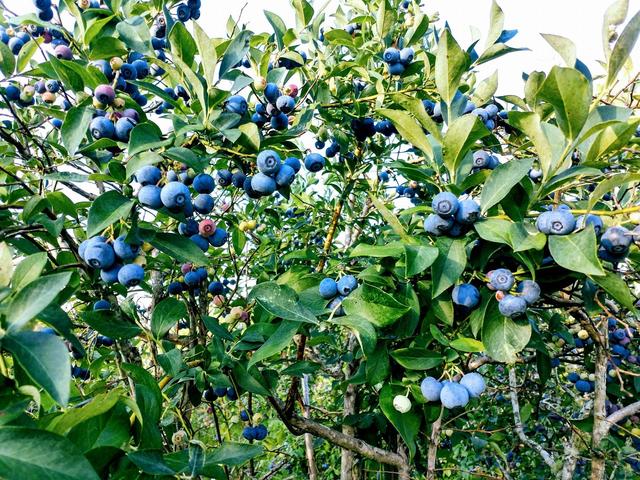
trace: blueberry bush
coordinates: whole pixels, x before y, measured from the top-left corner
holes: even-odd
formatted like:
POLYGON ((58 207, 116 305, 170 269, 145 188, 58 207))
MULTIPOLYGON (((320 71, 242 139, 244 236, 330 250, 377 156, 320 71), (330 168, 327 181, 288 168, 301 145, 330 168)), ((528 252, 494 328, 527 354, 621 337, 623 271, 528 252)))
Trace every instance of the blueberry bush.
POLYGON ((31 13, 18 15, 0 1, 0 401, 0 478, 25 480, 39 478, 71 480, 160 478, 274 479, 631 479, 640 476, 640 359, 638 314, 640 246, 640 94, 630 55, 640 32, 640 13, 630 14, 627 0, 618 0, 606 11, 602 31, 603 55, 597 71, 587 69, 570 38, 543 35, 562 61, 547 72, 525 72, 521 91, 497 97, 498 71, 484 78, 485 64, 524 48, 494 1, 483 36, 462 46, 446 22, 417 1, 367 0, 345 2, 334 11, 319 1, 293 0, 294 26, 265 10, 272 31, 256 32, 230 18, 225 32, 205 32, 200 0, 34 0, 31 13))

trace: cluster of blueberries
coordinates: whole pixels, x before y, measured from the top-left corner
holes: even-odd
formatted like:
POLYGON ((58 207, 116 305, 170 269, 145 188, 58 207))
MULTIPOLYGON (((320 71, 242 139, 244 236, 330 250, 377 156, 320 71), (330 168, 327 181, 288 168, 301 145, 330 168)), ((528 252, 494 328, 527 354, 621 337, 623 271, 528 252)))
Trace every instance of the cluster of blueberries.
MULTIPOLYGON (((286 86, 283 91, 274 83, 267 83, 264 79, 262 83, 256 82, 259 88, 263 88, 264 101, 256 103, 255 112, 250 119, 261 128, 268 123, 274 130, 284 130, 288 128, 289 124, 289 114, 294 112, 296 105, 296 98, 298 95, 298 87, 293 84, 286 86)), ((244 115, 246 109, 243 113, 235 112, 244 115)))
POLYGON ((232 387, 216 386, 218 387, 208 387, 203 393, 203 398, 205 401, 212 402, 226 397, 230 401, 234 401, 238 400, 238 396, 236 390, 232 387))
POLYGON ((415 53, 413 48, 409 47, 399 49, 394 47, 390 47, 385 50, 383 54, 383 59, 390 75, 401 75, 405 70, 413 61, 415 53))
POLYGON ((212 176, 204 173, 191 177, 190 172, 186 170, 179 176, 175 171, 171 170, 167 173, 166 184, 162 187, 157 186, 162 178, 162 171, 153 165, 149 165, 142 168, 135 173, 135 178, 141 185, 138 195, 138 200, 142 205, 158 210, 164 207, 174 214, 182 213, 187 217, 186 221, 178 225, 178 233, 189 237, 202 251, 206 252, 210 245, 214 247, 221 247, 226 243, 228 235, 225 229, 218 227, 212 219, 203 219, 199 222, 192 218, 194 211, 202 215, 209 214, 214 208, 214 199, 209 195, 213 192, 216 183, 212 176), (192 200, 189 186, 190 184, 198 195, 192 200))
MULTIPOLYGON (((500 109, 498 105, 491 103, 479 109, 474 102, 466 98, 461 114, 471 114, 479 117, 487 128, 492 130, 498 126, 502 121, 504 126, 504 121, 508 116, 508 112, 500 109)), ((435 122, 440 123, 443 121, 442 107, 440 102, 435 102, 429 99, 424 99, 422 102, 427 113, 435 122)), ((467 96, 457 92, 454 98, 453 104, 458 104, 465 100, 456 97, 462 96, 465 97, 467 96)), ((496 162, 492 167, 486 166, 481 168, 495 168, 496 162)))
MULTIPOLYGON (((26 107, 35 103, 35 95, 38 94, 44 103, 51 104, 58 98, 56 94, 61 90, 61 84, 56 80, 39 80, 33 85, 20 86, 13 83, 8 84, 4 89, 4 94, 8 102, 15 102, 20 106, 26 107)), ((70 107, 70 103, 64 98, 61 103, 66 111, 70 107)), ((58 119, 59 125, 63 123, 58 119)))
POLYGON ((176 14, 179 21, 184 23, 191 19, 196 20, 201 17, 200 16, 201 0, 187 0, 187 3, 179 3, 176 7, 176 14))
POLYGON ((118 112, 117 108, 121 108, 124 104, 124 100, 116 97, 115 89, 110 85, 105 84, 97 87, 94 91, 94 104, 96 111, 89 127, 92 137, 97 140, 103 138, 118 140, 124 142, 128 142, 131 131, 135 126, 139 119, 139 114, 135 109, 129 108, 118 112), (115 107, 113 111, 108 114, 104 109, 109 106, 115 107))
POLYGON ((484 169, 488 169, 492 170, 496 168, 500 163, 498 158, 490 152, 485 150, 478 150, 473 153, 473 163, 472 172, 484 169))
MULTIPOLYGON (((199 296, 201 292, 201 285, 208 279, 208 273, 205 267, 195 267, 190 263, 186 263, 181 266, 181 272, 183 276, 182 282, 177 280, 170 283, 167 288, 168 295, 178 295, 185 291, 192 291, 195 296, 199 296)), ((225 279, 224 281, 212 280, 207 287, 207 292, 215 297, 225 294, 228 290, 228 286, 231 281, 225 279)))
POLYGON ((451 381, 439 381, 433 377, 427 377, 420 383, 421 391, 425 399, 430 402, 434 402, 439 401, 445 408, 450 409, 466 406, 470 399, 479 397, 486 388, 486 384, 482 375, 476 372, 471 372, 462 376, 459 382, 451 381))
POLYGON ((396 188, 396 193, 400 196, 411 199, 415 199, 421 192, 421 188, 418 182, 413 180, 404 185, 398 185, 396 188))
POLYGON ((346 275, 337 280, 327 277, 322 280, 319 285, 319 294, 326 300, 330 301, 327 307, 333 311, 335 310, 334 316, 341 316, 345 314, 341 304, 346 297, 358 287, 357 279, 352 275, 346 275))
POLYGON ((637 333, 634 329, 618 328, 617 321, 615 318, 609 318, 608 322, 609 328, 609 340, 611 355, 610 361, 613 364, 609 370, 610 376, 614 376, 613 366, 620 366, 624 360, 625 362, 636 365, 640 364, 638 357, 631 352, 630 348, 632 340, 637 333))
POLYGON ((505 268, 501 268, 487 272, 487 277, 488 281, 487 285, 489 289, 496 291, 496 297, 499 303, 499 310, 502 315, 512 318, 522 315, 526 312, 527 308, 533 304, 540 298, 541 290, 539 285, 533 280, 525 280, 518 282, 515 293, 509 293, 515 284, 515 279, 512 272, 505 268))
MULTIPOLYGON (((47 22, 52 20, 54 16, 53 7, 51 0, 33 0, 34 5, 36 8, 36 13, 39 19, 43 21, 47 22)), ((99 3, 95 0, 93 1, 96 3, 99 3)))
MULTIPOLYGON (((241 172, 237 172, 231 179, 231 183, 244 189, 249 198, 258 198, 264 196, 270 196, 277 190, 287 189, 293 182, 296 175, 301 169, 301 163, 296 157, 289 157, 283 162, 278 153, 272 150, 263 150, 257 155, 256 164, 258 172, 251 176, 246 176, 241 172)), ((318 167, 314 162, 314 158, 309 155, 305 160, 305 166, 309 169, 318 167)), ((318 169, 312 171, 317 171, 324 166, 324 158, 321 157, 320 160, 322 164, 318 169)))
POLYGON ((145 272, 141 264, 145 264, 145 260, 141 253, 141 243, 128 240, 126 235, 121 235, 111 242, 104 236, 96 236, 82 242, 79 246, 78 252, 81 258, 91 267, 100 270, 100 277, 105 283, 110 284, 118 282, 128 288, 139 285, 143 281, 145 272))
POLYGON ((589 393, 593 391, 595 387, 595 383, 594 382, 595 376, 591 375, 591 380, 589 374, 585 373, 580 374, 576 372, 570 372, 567 377, 567 378, 575 387, 579 392, 584 393, 589 393))
MULTIPOLYGON (((260 441, 264 440, 269 432, 267 428, 263 423, 258 425, 254 426, 249 425, 243 428, 242 435, 246 440, 251 441, 255 440, 260 441)), ((250 413, 246 410, 242 410, 240 413, 240 417, 242 421, 246 422, 250 422, 251 418, 250 413)))
POLYGON ((436 236, 446 235, 450 237, 458 237, 464 235, 480 217, 480 205, 474 200, 470 198, 464 200, 460 200, 453 194, 449 192, 442 192, 434 196, 432 203, 433 213, 428 216, 424 222, 424 228, 427 233, 436 236))

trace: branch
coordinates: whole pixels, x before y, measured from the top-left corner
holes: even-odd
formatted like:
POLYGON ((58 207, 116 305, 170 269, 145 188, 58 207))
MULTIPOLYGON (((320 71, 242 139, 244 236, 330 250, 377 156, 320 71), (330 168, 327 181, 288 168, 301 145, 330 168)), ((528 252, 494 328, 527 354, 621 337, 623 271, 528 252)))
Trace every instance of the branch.
POLYGON ((607 425, 606 427, 605 434, 608 433, 609 429, 615 424, 623 420, 628 417, 640 412, 640 401, 636 402, 628 405, 613 413, 606 418, 607 425))
POLYGON ((541 445, 527 437, 524 430, 520 413, 520 409, 517 391, 517 380, 515 368, 514 366, 509 368, 509 385, 511 393, 511 401, 513 410, 514 422, 515 423, 514 427, 520 440, 538 453, 549 467, 553 468, 555 463, 551 454, 544 449, 541 445))

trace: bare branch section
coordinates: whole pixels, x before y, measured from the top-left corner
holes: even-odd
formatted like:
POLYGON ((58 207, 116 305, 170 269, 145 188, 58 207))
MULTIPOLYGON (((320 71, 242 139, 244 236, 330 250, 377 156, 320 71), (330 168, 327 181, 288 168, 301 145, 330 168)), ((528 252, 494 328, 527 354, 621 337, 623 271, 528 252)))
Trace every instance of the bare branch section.
POLYGON ((514 427, 519 439, 538 453, 546 464, 550 467, 554 467, 555 463, 553 456, 541 446, 541 445, 527 437, 524 430, 520 413, 520 409, 517 391, 517 380, 515 368, 512 366, 509 370, 509 383, 514 420, 514 427))

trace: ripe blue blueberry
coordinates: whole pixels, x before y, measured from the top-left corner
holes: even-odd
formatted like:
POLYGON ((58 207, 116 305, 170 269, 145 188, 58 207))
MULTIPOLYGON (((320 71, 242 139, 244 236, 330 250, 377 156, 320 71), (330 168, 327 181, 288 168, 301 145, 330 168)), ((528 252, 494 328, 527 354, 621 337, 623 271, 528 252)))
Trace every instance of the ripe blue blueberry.
POLYGON ((233 401, 234 401, 238 399, 238 397, 237 393, 233 387, 228 387, 226 393, 227 399, 233 401))
POLYGON ((170 209, 183 209, 187 203, 190 203, 190 193, 187 186, 180 182, 168 182, 161 190, 161 200, 164 206, 170 209))
POLYGON ((399 55, 399 61, 405 66, 409 65, 413 60, 414 58, 415 53, 413 48, 409 47, 401 49, 399 55))
POLYGON ((144 186, 147 185, 156 185, 160 180, 162 176, 161 170, 155 166, 151 165, 148 165, 143 167, 136 171, 134 176, 139 183, 144 186))
POLYGON ((299 172, 301 168, 301 164, 300 160, 294 157, 289 157, 285 159, 284 164, 289 166, 293 169, 295 173, 299 172))
POLYGON ((9 48, 14 55, 18 55, 20 51, 24 45, 24 43, 20 38, 16 37, 12 37, 7 44, 9 48))
POLYGON ((524 299, 528 305, 532 305, 540 298, 541 290, 539 285, 535 281, 529 280, 522 280, 518 285, 516 290, 520 295, 520 297, 524 299))
POLYGON ((453 218, 444 218, 439 215, 435 214, 431 214, 425 219, 424 226, 424 230, 428 233, 432 235, 438 236, 443 235, 450 231, 454 224, 453 218))
POLYGON ((572 383, 576 383, 579 379, 580 381, 580 375, 576 372, 570 372, 567 377, 567 379, 572 383))
POLYGON ((100 276, 102 281, 108 284, 112 284, 118 282, 118 275, 119 271, 122 267, 122 265, 118 263, 114 263, 109 269, 102 269, 100 272, 100 276))
POLYGON ((337 288, 340 295, 346 296, 350 294, 350 293, 357 288, 357 279, 352 275, 346 275, 338 280, 337 284, 337 288))
POLYGON ((155 185, 146 185, 141 188, 138 193, 138 199, 141 204, 154 209, 158 209, 162 208, 163 204, 161 198, 161 188, 155 185))
POLYGON ((246 410, 242 410, 240 413, 240 417, 242 421, 249 421, 249 417, 250 418, 248 413, 246 410))
POLYGON ((104 117, 100 116, 93 119, 90 124, 90 132, 94 139, 109 138, 115 138, 115 127, 112 121, 104 117))
POLYGON ((507 269, 503 268, 499 268, 488 273, 489 282, 491 287, 496 290, 502 290, 507 291, 511 289, 515 283, 515 279, 511 271, 507 269))
POLYGON ((432 377, 426 377, 421 383, 420 387, 422 393, 426 400, 432 402, 440 400, 440 396, 443 386, 441 382, 436 379, 432 377))
POLYGON ((141 59, 138 59, 134 61, 133 60, 132 64, 136 71, 137 75, 137 79, 143 79, 148 76, 149 76, 150 72, 149 64, 145 60, 141 59))
POLYGON ((498 302, 499 310, 502 315, 512 318, 516 317, 525 313, 527 308, 527 303, 524 298, 512 295, 506 295, 503 299, 498 302))
POLYGON ((125 80, 136 80, 137 78, 137 72, 135 66, 129 63, 123 63, 120 69, 120 73, 121 77, 125 80))
POLYGON ((268 101, 273 104, 275 104, 280 96, 281 94, 279 89, 277 85, 273 83, 268 83, 265 88, 264 91, 264 95, 267 100, 268 101))
POLYGON ((212 246, 217 248, 223 246, 227 242, 228 238, 228 234, 226 230, 220 227, 217 227, 213 234, 209 238, 208 236, 208 241, 212 246))
POLYGON ((387 65, 388 71, 390 75, 402 75, 403 72, 404 74, 405 66, 401 63, 397 63, 393 64, 389 64, 387 65))
POLYGON ((328 277, 323 279, 320 283, 319 288, 319 293, 323 298, 328 300, 334 298, 338 293, 338 287, 337 282, 333 279, 328 277))
POLYGON ((115 254, 112 246, 106 243, 96 242, 87 247, 84 253, 84 258, 88 265, 94 268, 107 269, 113 265, 115 261, 115 254))
POLYGON ((139 245, 135 245, 125 242, 126 235, 121 235, 114 241, 113 246, 114 251, 118 258, 122 260, 133 260, 138 254, 140 249, 139 245))
POLYGON ((264 150, 258 154, 256 162, 259 172, 268 175, 275 175, 280 168, 282 163, 280 157, 276 151, 270 150, 264 150))
POLYGON ((479 397, 486 388, 485 380, 479 373, 475 372, 470 373, 466 374, 461 378, 459 383, 468 390, 470 396, 474 398, 479 397))
POLYGON ((242 435, 247 441, 251 441, 255 439, 255 437, 254 428, 250 426, 247 426, 243 428, 242 435))
POLYGON ((480 206, 475 200, 471 199, 467 199, 459 202, 459 205, 457 210, 455 216, 456 221, 463 224, 473 224, 479 219, 480 215, 480 206))
POLYGON ((201 279, 200 275, 195 271, 188 271, 184 276, 184 282, 187 286, 192 287, 193 287, 200 283, 201 279))
POLYGON ((580 379, 582 380, 578 380, 575 384, 576 389, 581 392, 584 393, 588 393, 592 391, 592 386, 590 382, 586 380, 580 379))
POLYGON ((467 389, 458 383, 454 382, 446 382, 443 386, 440 395, 440 400, 443 406, 448 409, 452 409, 458 407, 465 407, 469 401, 469 393, 467 389))
POLYGON ((94 244, 101 243, 106 243, 106 237, 102 236, 95 236, 80 243, 78 250, 79 255, 82 259, 86 261, 85 256, 86 249, 90 246, 94 244))
POLYGON ((210 282, 207 289, 210 294, 215 295, 220 295, 224 293, 225 289, 224 284, 218 281, 213 281, 211 282, 210 282))
POLYGON ((214 191, 215 186, 215 182, 212 176, 206 173, 202 173, 197 175, 193 180, 193 187, 198 193, 205 194, 209 194, 214 191))
POLYGON ((287 95, 283 95, 277 98, 276 105, 277 109, 286 114, 290 113, 294 110, 295 106, 295 99, 287 95))
POLYGON ((20 89, 16 86, 12 84, 9 84, 5 89, 5 94, 8 100, 11 101, 17 101, 20 97, 20 89))
POLYGON ((452 292, 452 300, 454 304, 465 307, 469 309, 473 309, 478 306, 480 299, 480 293, 474 285, 470 284, 460 284, 455 286, 452 292))
POLYGON ((344 310, 342 306, 342 303, 345 297, 340 295, 338 295, 331 300, 327 306, 328 310, 335 311, 334 316, 338 317, 340 316, 344 316, 345 314, 344 310))
POLYGON ((442 192, 433 197, 432 206, 434 213, 444 217, 450 217, 454 215, 457 211, 459 207, 459 202, 455 195, 449 192, 442 192))
POLYGON ((277 186, 276 181, 272 177, 267 175, 263 173, 258 173, 254 175, 251 181, 251 188, 256 192, 264 196, 271 195, 275 191, 277 186))
POLYGON ((237 188, 243 188, 244 183, 246 178, 246 175, 241 171, 239 170, 232 173, 232 184, 237 188))
POLYGON ((325 158, 321 155, 317 153, 311 153, 305 157, 304 164, 306 169, 310 172, 317 172, 323 169, 325 164, 325 158))
POLYGON ((200 194, 194 199, 193 204, 195 211, 199 213, 204 215, 209 213, 213 210, 214 204, 214 199, 210 195, 206 194, 200 194))
POLYGON ((167 288, 167 293, 170 295, 178 295, 183 292, 183 287, 181 282, 175 281, 169 284, 167 288))
POLYGON ((265 439, 268 433, 268 431, 265 425, 261 424, 254 428, 254 435, 256 440, 260 441, 265 439))
POLYGON ((131 287, 136 286, 140 284, 144 278, 144 269, 139 265, 134 263, 125 265, 119 270, 118 275, 118 281, 126 287, 131 287))
POLYGON ((600 216, 591 214, 579 216, 576 220, 576 229, 581 229, 587 226, 591 226, 595 231, 596 235, 599 236, 602 232, 603 226, 604 228, 603 222, 600 216))
POLYGON ((109 301, 104 299, 102 299, 94 303, 93 307, 93 311, 107 310, 111 310, 111 305, 109 301))
POLYGON ((231 113, 235 113, 242 116, 246 114, 248 110, 248 106, 247 102, 245 98, 239 95, 234 95, 227 100, 225 104, 225 110, 231 113))
POLYGON ((565 235, 571 233, 575 228, 576 223, 575 219, 568 209, 559 209, 552 211, 544 212, 537 218, 536 225, 539 231, 548 235, 565 235))
POLYGON ((287 115, 281 112, 276 114, 271 117, 270 124, 273 129, 278 130, 284 130, 288 127, 289 123, 289 119, 287 115))
POLYGON ((296 173, 291 166, 284 164, 286 165, 282 165, 275 177, 276 183, 278 187, 284 187, 288 186, 292 184, 295 178, 296 173))
POLYGON ((199 234, 195 234, 189 237, 204 253, 208 250, 209 246, 209 240, 199 234))
POLYGON ((216 387, 214 388, 214 392, 217 397, 223 397, 225 396, 227 391, 227 387, 221 386, 220 387, 216 387))
POLYGON ((399 62, 400 62, 401 54, 400 52, 397 48, 391 47, 389 48, 388 48, 384 51, 383 56, 384 61, 388 64, 395 64, 399 62))
POLYGON ((600 245, 609 252, 615 255, 620 255, 625 254, 628 250, 632 241, 632 237, 630 234, 629 230, 621 226, 615 226, 607 229, 603 234, 600 241, 600 245))
POLYGON ((230 171, 226 169, 222 169, 217 172, 216 183, 220 186, 225 187, 231 185, 233 180, 233 175, 230 171))

